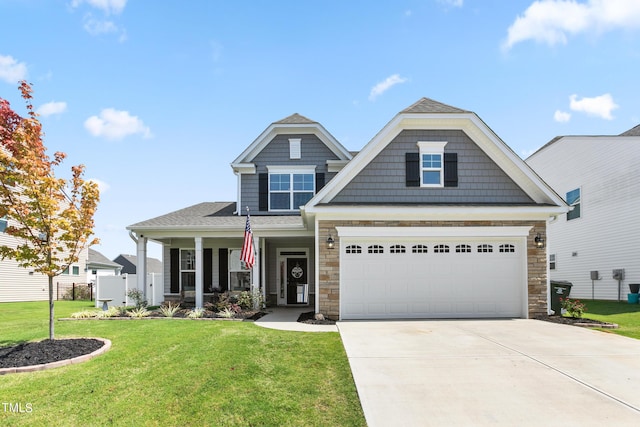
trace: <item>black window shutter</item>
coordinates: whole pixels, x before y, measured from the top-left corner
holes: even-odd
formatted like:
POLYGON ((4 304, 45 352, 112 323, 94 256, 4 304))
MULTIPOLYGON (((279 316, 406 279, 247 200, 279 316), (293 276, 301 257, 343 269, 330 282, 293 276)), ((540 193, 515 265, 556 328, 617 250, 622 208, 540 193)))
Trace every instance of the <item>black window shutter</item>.
POLYGON ((444 153, 444 187, 458 187, 458 176, 457 153, 444 153))
POLYGON ((203 248, 203 284, 204 292, 208 292, 213 286, 213 275, 212 256, 213 252, 211 248, 203 248))
POLYGON ((179 258, 180 254, 178 248, 171 248, 170 251, 170 293, 179 293, 179 289, 180 285, 179 281, 180 277, 180 260, 179 258))
POLYGON ((268 199, 269 195, 268 188, 268 173, 260 173, 258 177, 259 179, 259 211, 268 211, 268 199))
POLYGON ((420 187, 420 178, 419 157, 419 153, 406 153, 406 187, 420 187))
POLYGON ((325 174, 321 172, 315 174, 316 184, 316 193, 318 192, 324 187, 325 183, 325 174))
POLYGON ((223 292, 228 290, 228 248, 219 248, 219 287, 223 292))

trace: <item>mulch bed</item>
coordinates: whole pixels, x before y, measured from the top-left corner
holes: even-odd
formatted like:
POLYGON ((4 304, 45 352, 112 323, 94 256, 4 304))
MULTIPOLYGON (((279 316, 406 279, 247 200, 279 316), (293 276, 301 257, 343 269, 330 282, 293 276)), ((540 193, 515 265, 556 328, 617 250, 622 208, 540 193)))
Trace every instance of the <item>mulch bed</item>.
POLYGON ((59 340, 46 340, 35 342, 24 343, 10 347, 4 347, 0 348, 0 368, 7 368, 38 365, 70 359, 92 353, 105 345, 102 341, 94 339, 61 339, 59 340))
POLYGON ((562 316, 538 316, 533 319, 556 323, 579 326, 586 327, 618 328, 618 325, 614 324, 586 318, 578 318, 562 316))
POLYGON ((309 324, 322 325, 335 325, 336 322, 330 319, 318 320, 315 319, 315 313, 312 311, 309 312, 301 313, 297 321, 297 322, 309 324))

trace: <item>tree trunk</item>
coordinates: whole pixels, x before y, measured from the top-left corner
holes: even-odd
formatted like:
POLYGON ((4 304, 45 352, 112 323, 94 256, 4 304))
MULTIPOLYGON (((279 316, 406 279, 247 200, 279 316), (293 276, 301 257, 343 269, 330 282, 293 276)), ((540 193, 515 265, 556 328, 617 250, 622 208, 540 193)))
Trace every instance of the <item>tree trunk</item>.
POLYGON ((53 287, 53 276, 48 276, 49 286, 49 340, 54 340, 54 310, 53 287))

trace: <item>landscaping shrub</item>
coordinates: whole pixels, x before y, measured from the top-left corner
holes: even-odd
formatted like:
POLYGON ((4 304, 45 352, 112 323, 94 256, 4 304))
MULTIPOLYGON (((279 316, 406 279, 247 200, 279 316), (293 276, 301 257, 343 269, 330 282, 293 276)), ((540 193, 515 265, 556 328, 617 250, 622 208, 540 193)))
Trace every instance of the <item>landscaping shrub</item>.
POLYGON ((579 300, 573 300, 569 298, 559 298, 563 309, 565 309, 569 316, 577 318, 581 318, 584 312, 587 311, 586 305, 579 300))
POLYGON ((147 302, 144 298, 143 292, 137 289, 130 289, 130 290, 126 292, 128 297, 134 300, 135 308, 138 309, 143 308, 141 307, 146 307, 148 303, 147 302))

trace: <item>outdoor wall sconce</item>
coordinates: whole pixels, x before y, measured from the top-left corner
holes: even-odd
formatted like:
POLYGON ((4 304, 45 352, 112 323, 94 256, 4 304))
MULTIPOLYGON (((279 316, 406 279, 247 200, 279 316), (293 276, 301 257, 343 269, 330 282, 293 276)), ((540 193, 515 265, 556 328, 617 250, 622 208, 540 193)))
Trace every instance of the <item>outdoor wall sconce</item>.
POLYGON ((538 232, 534 240, 536 248, 541 249, 545 248, 545 238, 539 233, 538 232))
POLYGON ((330 233, 326 241, 328 249, 332 249, 334 248, 334 244, 335 242, 330 233))

